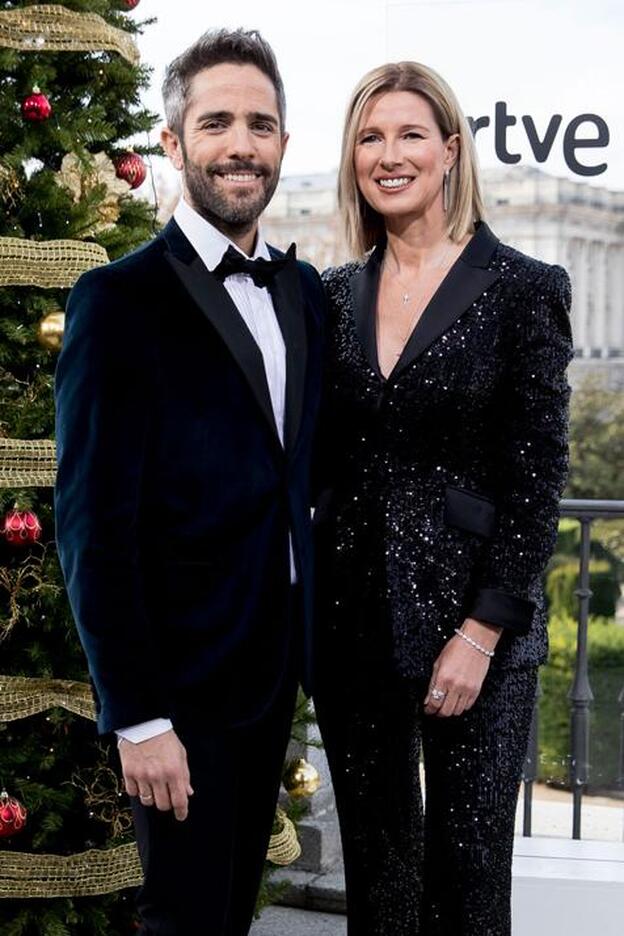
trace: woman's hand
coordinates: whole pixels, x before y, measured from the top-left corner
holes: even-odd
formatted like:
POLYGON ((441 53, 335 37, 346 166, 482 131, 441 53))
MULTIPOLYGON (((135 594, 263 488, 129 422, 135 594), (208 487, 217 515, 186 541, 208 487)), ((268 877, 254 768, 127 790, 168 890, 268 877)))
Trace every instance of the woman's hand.
MULTIPOLYGON (((491 659, 459 636, 455 634, 445 646, 434 664, 431 678, 424 704, 424 710, 426 714, 444 717, 460 715, 472 707, 479 695, 490 665, 491 659), (442 698, 434 698, 434 689, 445 694, 442 698)), ((502 632, 501 628, 468 618, 460 629, 487 650, 494 650, 502 632)))

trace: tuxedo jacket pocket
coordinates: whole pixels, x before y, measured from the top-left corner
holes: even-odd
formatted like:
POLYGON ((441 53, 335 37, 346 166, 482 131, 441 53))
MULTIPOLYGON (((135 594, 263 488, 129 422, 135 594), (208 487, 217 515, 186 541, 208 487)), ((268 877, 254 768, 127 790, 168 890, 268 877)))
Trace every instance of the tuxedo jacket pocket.
POLYGON ((494 502, 482 495, 466 489, 451 485, 447 485, 445 491, 444 521, 447 525, 452 526, 484 538, 490 538, 494 535, 496 523, 496 508, 494 502))

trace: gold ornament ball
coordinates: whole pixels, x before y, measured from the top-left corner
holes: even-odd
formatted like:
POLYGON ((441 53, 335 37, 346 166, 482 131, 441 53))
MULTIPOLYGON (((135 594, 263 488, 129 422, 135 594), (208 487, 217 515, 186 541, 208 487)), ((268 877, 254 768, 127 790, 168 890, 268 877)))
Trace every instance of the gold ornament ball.
POLYGON ((318 789, 321 783, 321 779, 319 774, 315 767, 303 758, 297 758, 287 768, 283 780, 285 788, 291 797, 296 798, 311 797, 318 789))
POLYGON ((62 345, 65 322, 65 314, 59 310, 48 314, 40 320, 38 327, 37 335, 39 343, 48 350, 59 351, 62 345))

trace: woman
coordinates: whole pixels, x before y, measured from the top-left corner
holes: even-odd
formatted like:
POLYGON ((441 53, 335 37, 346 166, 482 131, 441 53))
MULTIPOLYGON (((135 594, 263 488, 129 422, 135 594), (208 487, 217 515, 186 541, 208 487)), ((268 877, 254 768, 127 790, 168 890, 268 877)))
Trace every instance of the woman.
POLYGON ((547 643, 541 576, 555 543, 559 501, 566 473, 567 365, 572 355, 569 320, 570 288, 567 274, 500 243, 484 222, 473 140, 453 92, 438 75, 420 64, 386 65, 367 74, 352 95, 344 135, 338 195, 349 241, 358 260, 324 273, 330 308, 326 402, 321 431, 321 471, 327 486, 317 508, 320 638, 316 707, 334 781, 344 849, 350 936, 503 936, 510 933, 511 864, 515 810, 536 691, 537 667, 546 659, 547 643), (424 816, 418 775, 422 749, 426 780, 424 816))

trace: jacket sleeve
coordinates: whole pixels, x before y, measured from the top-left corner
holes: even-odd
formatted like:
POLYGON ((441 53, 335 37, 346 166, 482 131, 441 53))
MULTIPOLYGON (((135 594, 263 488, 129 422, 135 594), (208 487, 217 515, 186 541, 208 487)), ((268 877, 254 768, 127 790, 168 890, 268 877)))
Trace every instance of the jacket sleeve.
POLYGON ((508 349, 508 378, 500 413, 502 429, 494 456, 498 460, 497 527, 478 572, 474 602, 468 612, 468 616, 500 626, 519 636, 530 631, 535 609, 534 593, 556 544, 560 500, 566 480, 568 464, 568 409, 570 390, 566 377, 566 369, 573 355, 569 314, 571 297, 569 276, 562 267, 549 267, 531 290, 524 307, 514 310, 508 349))
POLYGON ((131 290, 127 293, 107 268, 84 274, 71 292, 67 308, 64 345, 56 368, 56 401, 58 470, 55 497, 57 546, 72 609, 87 659, 96 697, 99 729, 102 733, 169 714, 145 600, 139 553, 139 524, 143 472, 150 417, 155 369, 149 358, 149 343, 131 290))

